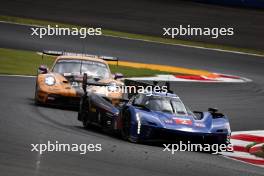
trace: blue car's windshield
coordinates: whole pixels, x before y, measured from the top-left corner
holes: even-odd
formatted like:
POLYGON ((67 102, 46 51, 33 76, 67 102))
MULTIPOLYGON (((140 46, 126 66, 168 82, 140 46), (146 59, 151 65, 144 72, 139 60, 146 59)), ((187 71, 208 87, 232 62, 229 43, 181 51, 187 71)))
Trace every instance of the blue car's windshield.
POLYGON ((134 102, 135 105, 142 105, 147 108, 154 111, 159 111, 173 114, 180 115, 188 115, 188 113, 189 113, 187 109, 180 99, 176 97, 150 96, 143 96, 141 95, 136 98, 134 102))

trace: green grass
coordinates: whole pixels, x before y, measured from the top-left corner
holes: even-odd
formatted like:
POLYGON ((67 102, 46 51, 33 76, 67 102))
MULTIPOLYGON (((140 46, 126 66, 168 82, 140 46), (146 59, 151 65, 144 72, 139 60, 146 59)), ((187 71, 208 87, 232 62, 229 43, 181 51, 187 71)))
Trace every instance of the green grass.
POLYGON ((37 71, 37 68, 42 64, 48 65, 49 66, 53 63, 54 59, 53 57, 47 57, 46 55, 42 61, 42 57, 34 52, 17 50, 0 48, 0 73, 3 74, 12 74, 31 75, 36 75, 37 71))
POLYGON ((256 156, 264 158, 264 152, 260 152, 255 154, 256 156))
POLYGON ((254 142, 252 143, 247 145, 246 148, 249 152, 249 150, 250 148, 259 143, 254 142))
POLYGON ((259 152, 254 155, 264 158, 264 144, 262 147, 262 152, 259 152))
MULTIPOLYGON (((187 41, 188 40, 171 39, 165 38, 152 36, 137 34, 127 33, 125 32, 102 29, 103 35, 110 36, 122 37, 134 39, 138 39, 155 42, 161 43, 172 44, 176 44, 201 47, 217 49, 220 49, 230 51, 242 52, 250 54, 255 54, 264 56, 264 51, 262 50, 257 50, 244 48, 240 48, 229 46, 223 45, 211 44, 203 42, 187 41)), ((84 27, 90 27, 88 26, 82 26, 63 23, 51 21, 33 19, 17 17, 0 15, 0 20, 3 21, 13 22, 17 23, 33 25, 47 26, 48 25, 53 26, 58 25, 61 27, 79 27, 77 28, 84 27)))
MULTIPOLYGON (((262 147, 262 152, 259 152, 253 154, 256 155, 256 156, 264 158, 264 144, 262 147)), ((246 147, 249 152, 249 149, 259 143, 255 142, 254 142, 246 146, 246 147)))
MULTIPOLYGON (((15 74, 24 75, 36 75, 37 71, 37 68, 42 64, 46 65, 50 68, 51 67, 55 57, 48 56, 44 56, 43 60, 40 54, 39 56, 36 52, 10 49, 6 49, 0 48, 0 74, 6 74, 17 75, 15 74)), ((112 73, 116 73, 116 72, 124 74, 125 77, 151 76, 158 74, 169 74, 168 72, 164 72, 146 69, 140 69, 128 67, 112 65, 109 65, 112 73)))

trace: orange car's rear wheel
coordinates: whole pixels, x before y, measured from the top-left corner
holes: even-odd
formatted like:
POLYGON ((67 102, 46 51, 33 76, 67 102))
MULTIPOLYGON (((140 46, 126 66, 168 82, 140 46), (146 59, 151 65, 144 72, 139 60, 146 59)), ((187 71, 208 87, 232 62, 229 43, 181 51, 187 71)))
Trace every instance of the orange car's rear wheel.
POLYGON ((40 102, 38 99, 38 93, 39 87, 37 83, 36 82, 35 90, 34 101, 37 106, 38 104, 39 106, 40 102))

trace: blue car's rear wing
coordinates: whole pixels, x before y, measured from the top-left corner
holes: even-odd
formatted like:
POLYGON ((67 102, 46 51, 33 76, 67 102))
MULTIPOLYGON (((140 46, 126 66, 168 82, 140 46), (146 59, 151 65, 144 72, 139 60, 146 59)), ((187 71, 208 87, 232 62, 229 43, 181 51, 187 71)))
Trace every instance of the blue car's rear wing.
MULTIPOLYGON (((170 82, 160 82, 156 81, 150 82, 138 81, 130 79, 125 79, 124 82, 125 85, 128 86, 135 86, 136 88, 140 88, 141 90, 142 86, 145 90, 146 87, 153 87, 153 88, 157 86, 159 87, 166 86, 167 88, 167 93, 169 93, 173 94, 173 90, 172 92, 170 85, 170 82)), ((128 93, 128 98, 130 98, 134 95, 138 93, 130 93, 129 95, 128 93)), ((134 92, 139 92, 137 91, 136 91, 134 92)))

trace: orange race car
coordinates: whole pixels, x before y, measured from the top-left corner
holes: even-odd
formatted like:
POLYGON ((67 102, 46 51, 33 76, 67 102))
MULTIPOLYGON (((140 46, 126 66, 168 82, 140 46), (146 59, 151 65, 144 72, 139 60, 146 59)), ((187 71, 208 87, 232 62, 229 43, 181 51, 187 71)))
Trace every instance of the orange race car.
POLYGON ((109 86, 96 86, 96 84, 87 88, 91 91, 105 98, 114 104, 118 104, 122 98, 124 94, 118 92, 108 91, 108 89, 114 86, 121 86, 124 84, 119 80, 124 76, 119 73, 112 75, 108 65, 106 61, 116 61, 118 64, 118 59, 111 57, 90 55, 86 54, 70 53, 55 51, 44 51, 41 55, 51 55, 58 56, 50 70, 46 66, 42 65, 38 68, 38 74, 36 80, 35 96, 35 100, 36 104, 62 105, 65 106, 79 106, 80 102, 80 98, 84 93, 82 88, 83 74, 87 75, 88 82, 93 82, 99 84, 106 84, 109 86))

